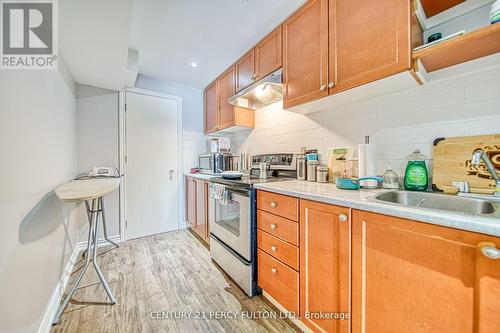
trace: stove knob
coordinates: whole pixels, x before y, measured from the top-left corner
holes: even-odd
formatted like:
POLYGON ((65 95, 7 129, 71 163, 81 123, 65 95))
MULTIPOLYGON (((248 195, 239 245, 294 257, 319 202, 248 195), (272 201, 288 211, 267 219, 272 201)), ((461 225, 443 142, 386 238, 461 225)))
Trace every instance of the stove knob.
POLYGON ((261 162, 261 158, 259 158, 261 157, 257 158, 257 162, 261 163, 259 162, 261 162))
POLYGON ((258 161, 257 160, 256 158, 252 158, 254 159, 252 160, 254 164, 258 161))
POLYGON ((292 162, 293 158, 292 157, 288 157, 287 162, 290 163, 292 162))
POLYGON ((286 162, 286 158, 284 155, 281 159, 282 162, 286 162))

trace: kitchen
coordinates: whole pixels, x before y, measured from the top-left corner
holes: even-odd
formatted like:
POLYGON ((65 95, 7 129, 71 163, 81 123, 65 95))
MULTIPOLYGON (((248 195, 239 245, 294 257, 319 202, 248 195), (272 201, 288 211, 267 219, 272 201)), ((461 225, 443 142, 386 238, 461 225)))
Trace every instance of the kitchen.
POLYGON ((1 152, 5 158, 1 180, 2 234, 1 332, 386 332, 497 332, 500 325, 500 161, 500 30, 498 1, 359 0, 233 1, 111 1, 95 14, 97 2, 72 0, 59 3, 59 68, 36 71, 0 69, 1 152), (241 12, 256 20, 242 20, 241 12))

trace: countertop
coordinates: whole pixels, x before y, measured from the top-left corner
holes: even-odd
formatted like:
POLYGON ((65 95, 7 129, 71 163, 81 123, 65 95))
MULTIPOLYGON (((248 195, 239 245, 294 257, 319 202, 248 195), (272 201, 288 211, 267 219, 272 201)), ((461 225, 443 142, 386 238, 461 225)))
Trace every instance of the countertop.
POLYGON ((206 180, 210 180, 210 178, 216 177, 220 177, 220 176, 212 174, 194 173, 194 174, 187 172, 183 174, 188 177, 190 177, 195 179, 206 180))
POLYGON ((496 236, 500 236, 500 219, 496 216, 480 216, 455 212, 449 212, 437 210, 402 206, 399 205, 374 201, 373 196, 389 190, 364 190, 354 191, 337 189, 335 184, 329 183, 326 184, 292 180, 287 181, 258 184, 254 186, 257 189, 321 202, 389 215, 458 229, 470 231, 496 236))

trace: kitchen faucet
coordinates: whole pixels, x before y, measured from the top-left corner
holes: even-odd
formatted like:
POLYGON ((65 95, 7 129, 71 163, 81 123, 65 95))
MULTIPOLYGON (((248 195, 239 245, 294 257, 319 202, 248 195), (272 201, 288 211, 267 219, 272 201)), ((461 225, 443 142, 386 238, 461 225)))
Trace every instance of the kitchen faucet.
POLYGON ((496 190, 495 194, 496 196, 500 196, 500 177, 493 164, 487 154, 482 149, 478 149, 473 152, 472 160, 472 164, 477 167, 480 163, 482 159, 486 165, 488 170, 492 175, 496 183, 496 190))

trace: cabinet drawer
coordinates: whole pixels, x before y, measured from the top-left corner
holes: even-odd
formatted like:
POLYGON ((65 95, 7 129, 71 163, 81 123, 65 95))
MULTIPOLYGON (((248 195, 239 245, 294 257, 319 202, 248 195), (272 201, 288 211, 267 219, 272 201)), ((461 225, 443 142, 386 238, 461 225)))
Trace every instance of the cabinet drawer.
POLYGON ((295 222, 269 213, 258 209, 257 214, 257 225, 258 229, 262 230, 270 234, 286 241, 296 246, 300 245, 299 244, 299 224, 295 222))
POLYGON ((298 221, 298 212, 299 202, 297 198, 292 197, 263 191, 259 191, 257 197, 257 208, 280 216, 294 221, 298 221))
POLYGON ((257 244, 258 248, 292 268, 298 271, 299 267, 299 252, 298 248, 264 232, 258 229, 257 234, 257 244))
POLYGON ((258 250, 258 285, 269 294, 278 302, 288 310, 298 314, 299 306, 299 298, 298 293, 299 289, 299 274, 295 271, 273 258, 262 250, 258 250))

